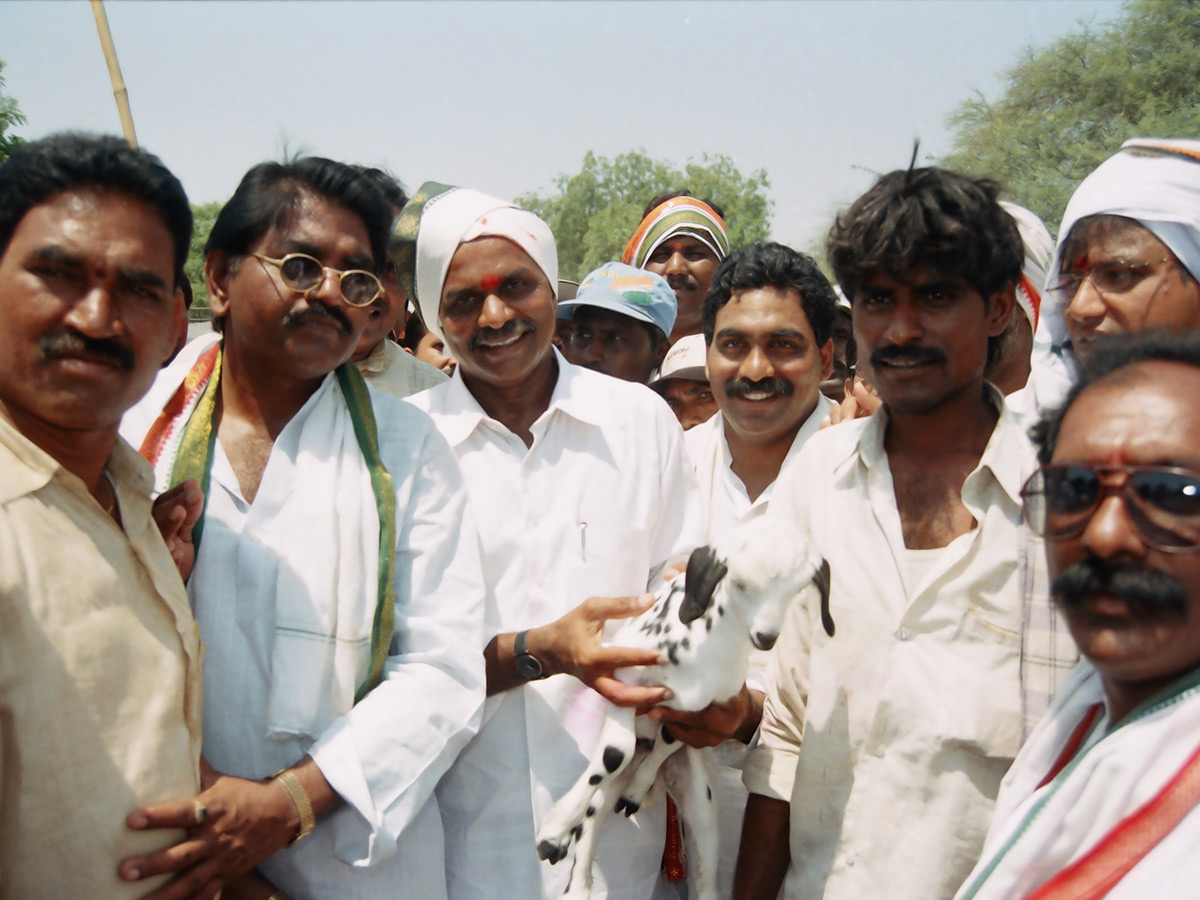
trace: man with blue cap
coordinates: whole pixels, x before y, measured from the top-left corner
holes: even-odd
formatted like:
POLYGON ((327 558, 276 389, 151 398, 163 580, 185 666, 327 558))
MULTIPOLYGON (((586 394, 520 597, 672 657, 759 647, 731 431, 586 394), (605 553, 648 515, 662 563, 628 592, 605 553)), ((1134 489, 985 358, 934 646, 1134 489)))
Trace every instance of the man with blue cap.
POLYGON ((660 367, 670 345, 669 338, 677 313, 676 297, 666 280, 659 275, 613 261, 588 274, 580 284, 575 299, 559 301, 558 317, 573 320, 571 339, 565 345, 564 355, 571 362, 623 380, 646 384, 660 367))

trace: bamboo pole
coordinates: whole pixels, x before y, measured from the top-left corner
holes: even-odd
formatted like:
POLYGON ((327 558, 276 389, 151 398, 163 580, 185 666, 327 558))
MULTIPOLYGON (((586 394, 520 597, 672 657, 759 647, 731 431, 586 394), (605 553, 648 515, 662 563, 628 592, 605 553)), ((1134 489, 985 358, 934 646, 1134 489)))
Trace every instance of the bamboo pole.
POLYGON ((92 0, 92 6, 101 43, 113 87, 113 91, 125 138, 132 148, 136 149, 138 145, 128 98, 128 92, 120 68, 102 0, 92 0))

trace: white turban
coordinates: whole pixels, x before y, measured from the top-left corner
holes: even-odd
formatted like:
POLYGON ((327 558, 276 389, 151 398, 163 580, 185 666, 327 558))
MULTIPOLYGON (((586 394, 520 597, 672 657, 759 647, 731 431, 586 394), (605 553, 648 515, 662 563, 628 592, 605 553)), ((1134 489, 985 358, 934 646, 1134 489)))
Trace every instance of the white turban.
POLYGON ((537 216, 510 203, 473 190, 426 182, 404 208, 394 227, 391 247, 402 282, 413 293, 426 327, 439 338, 444 339, 438 318, 441 294, 452 258, 462 243, 488 236, 502 237, 517 245, 531 257, 548 279, 553 293, 557 298, 558 266, 555 240, 548 226, 537 216))
MULTIPOLYGON (((1126 141, 1117 153, 1104 162, 1081 183, 1069 201, 1059 232, 1059 242, 1048 273, 1047 285, 1060 275, 1063 243, 1079 220, 1094 215, 1114 215, 1134 219, 1163 242, 1190 274, 1200 281, 1200 140, 1137 138, 1126 141)), ((1077 365, 1066 346, 1065 303, 1047 298, 1035 336, 1034 379, 1038 410, 1043 410, 1060 402, 1075 377, 1077 365)))

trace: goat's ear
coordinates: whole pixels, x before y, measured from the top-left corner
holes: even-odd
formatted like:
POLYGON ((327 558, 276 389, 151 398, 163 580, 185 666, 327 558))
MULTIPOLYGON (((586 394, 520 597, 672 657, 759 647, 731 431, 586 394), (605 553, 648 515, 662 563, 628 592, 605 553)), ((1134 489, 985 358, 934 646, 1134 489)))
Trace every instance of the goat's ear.
POLYGON ((712 548, 706 545, 695 549, 689 559, 686 571, 685 595, 679 611, 679 618, 682 623, 687 624, 703 615, 711 603, 714 590, 727 573, 727 567, 716 555, 712 548))
POLYGON ((834 637, 835 628, 830 610, 829 603, 831 584, 831 576, 830 567, 827 561, 822 559, 820 565, 814 573, 812 581, 817 586, 820 596, 820 612, 823 627, 829 637, 834 637))

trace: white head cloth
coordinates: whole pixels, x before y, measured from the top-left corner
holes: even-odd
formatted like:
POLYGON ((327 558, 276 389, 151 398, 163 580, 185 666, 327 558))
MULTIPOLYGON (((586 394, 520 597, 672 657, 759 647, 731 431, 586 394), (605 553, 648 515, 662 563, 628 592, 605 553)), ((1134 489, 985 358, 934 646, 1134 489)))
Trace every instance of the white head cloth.
POLYGON ((416 244, 415 281, 416 297, 424 321, 429 331, 444 340, 438 317, 441 294, 451 261, 460 244, 483 237, 493 236, 507 239, 525 251, 545 274, 557 298, 558 266, 555 239, 548 226, 537 216, 510 203, 470 189, 452 188, 429 199, 422 208, 416 244))
POLYGON ((1017 224, 1024 248, 1023 278, 1017 285, 1016 300, 1032 327, 1036 327, 1043 289, 1055 247, 1055 243, 1043 221, 1035 214, 1026 208, 1007 201, 1000 201, 1000 205, 1010 214, 1017 224))
MULTIPOLYGON (((1200 140, 1137 138, 1126 141, 1117 153, 1104 162, 1081 183, 1068 204, 1059 232, 1059 242, 1048 273, 1047 284, 1060 273, 1062 246, 1074 225, 1086 217, 1100 214, 1122 216, 1136 220, 1165 244, 1192 276, 1200 280, 1200 140)), ((1035 337, 1033 382, 1039 412, 1060 403, 1074 378, 1078 365, 1070 350, 1064 316, 1066 304, 1050 301, 1044 304, 1035 337)))

